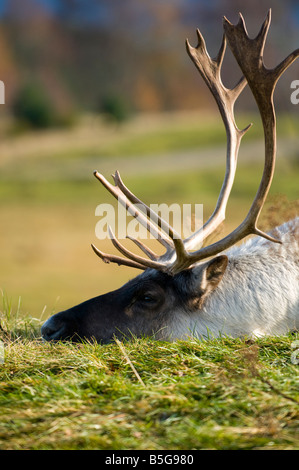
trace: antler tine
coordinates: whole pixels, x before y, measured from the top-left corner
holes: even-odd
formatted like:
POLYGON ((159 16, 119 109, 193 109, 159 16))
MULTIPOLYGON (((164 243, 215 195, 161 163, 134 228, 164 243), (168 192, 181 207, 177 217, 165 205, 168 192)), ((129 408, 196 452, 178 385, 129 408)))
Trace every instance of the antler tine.
POLYGON ((174 246, 171 240, 166 238, 162 231, 152 223, 152 220, 147 218, 149 215, 150 209, 140 200, 123 184, 118 171, 112 176, 115 182, 115 186, 108 182, 105 177, 96 171, 94 171, 94 175, 102 184, 118 201, 124 207, 130 212, 133 217, 137 218, 140 223, 168 250, 172 250, 174 246), (138 209, 143 208, 144 212, 138 209))
POLYGON ((197 28, 198 44, 196 48, 192 47, 187 39, 186 43, 187 51, 192 60, 199 71, 210 90, 216 102, 222 117, 225 126, 227 138, 227 152, 226 171, 223 183, 215 210, 203 227, 183 241, 186 249, 191 249, 195 248, 199 240, 202 242, 222 223, 225 218, 226 207, 235 176, 239 146, 243 136, 251 126, 250 123, 245 129, 240 130, 235 123, 234 114, 234 105, 236 100, 245 87, 247 82, 244 75, 233 88, 229 89, 224 86, 221 79, 221 68, 226 46, 226 38, 223 34, 222 42, 217 56, 213 59, 208 54, 203 36, 197 28))
POLYGON ((146 259, 136 254, 131 252, 128 250, 118 241, 110 227, 109 228, 109 234, 112 242, 115 247, 125 256, 138 264, 142 265, 144 267, 148 268, 152 268, 160 270, 165 270, 165 263, 161 263, 153 260, 151 259, 146 259))
POLYGON ((122 258, 118 256, 107 254, 101 251, 93 244, 91 244, 91 246, 93 250, 96 254, 98 256, 106 263, 111 263, 109 262, 115 263, 119 265, 123 265, 143 270, 147 269, 147 267, 138 263, 128 259, 122 258))
POLYGON ((152 221, 168 234, 172 242, 171 249, 166 252, 167 259, 170 256, 171 252, 175 251, 177 261, 184 259, 187 254, 185 248, 184 243, 179 234, 163 219, 154 211, 151 209, 133 194, 124 184, 121 179, 119 172, 117 171, 114 176, 115 183, 121 190, 124 195, 126 195, 131 202, 138 205, 140 207, 145 211, 147 216, 149 216, 151 221, 152 221))
MULTIPOLYGON (((162 241, 167 243, 167 245, 173 249, 174 247, 173 240, 180 238, 173 228, 148 206, 144 203, 131 192, 125 185, 122 180, 118 171, 117 170, 114 176, 114 180, 116 184, 121 190, 124 195, 134 204, 136 204, 143 209, 146 214, 150 219, 150 221, 155 222, 155 224, 159 226, 162 230, 168 234, 171 240, 164 238, 162 238, 162 241)), ((161 237, 163 237, 163 233, 159 230, 161 237)))
POLYGON ((148 257, 149 258, 153 260, 158 260, 159 258, 159 256, 157 255, 145 245, 139 240, 127 235, 126 238, 127 238, 136 244, 148 257))

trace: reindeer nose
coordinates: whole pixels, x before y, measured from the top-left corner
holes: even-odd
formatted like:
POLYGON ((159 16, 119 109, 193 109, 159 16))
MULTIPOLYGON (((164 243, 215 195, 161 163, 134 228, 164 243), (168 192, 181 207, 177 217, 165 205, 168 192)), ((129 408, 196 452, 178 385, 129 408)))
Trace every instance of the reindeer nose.
POLYGON ((47 341, 57 341, 63 338, 63 334, 65 329, 65 326, 59 321, 58 321, 52 317, 51 317, 42 325, 41 330, 42 337, 47 341))

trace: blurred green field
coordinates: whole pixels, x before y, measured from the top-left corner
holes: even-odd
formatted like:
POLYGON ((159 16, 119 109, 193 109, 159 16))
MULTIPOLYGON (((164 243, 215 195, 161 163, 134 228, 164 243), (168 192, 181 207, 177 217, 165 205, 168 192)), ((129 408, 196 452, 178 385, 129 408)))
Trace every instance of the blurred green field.
MULTIPOLYGON (((0 211, 1 221, 0 240, 1 252, 0 287, 16 307, 21 298, 21 311, 38 318, 46 318, 50 314, 117 287, 137 273, 133 269, 104 264, 95 256, 90 247, 90 243, 94 243, 104 251, 113 251, 110 242, 97 240, 94 232, 96 223, 95 208, 100 203, 114 201, 93 177, 92 173, 95 168, 104 173, 107 178, 118 168, 129 187, 147 203, 204 203, 204 218, 208 217, 214 208, 223 179, 225 163, 225 134, 218 116, 190 113, 182 115, 146 116, 140 117, 119 128, 108 126, 96 118, 88 117, 72 130, 44 132, 13 136, 4 134, 0 146, 0 211), (202 156, 197 165, 197 151, 202 156)), ((258 125, 243 138, 250 156, 240 153, 240 162, 228 210, 227 223, 224 230, 228 231, 242 220, 248 211, 261 177, 263 157, 262 130, 258 125)), ((283 143, 278 142, 278 164, 268 204, 269 208, 277 195, 284 195, 288 201, 298 201, 299 157, 296 151, 298 120, 289 116, 283 116, 278 121, 278 134, 283 143)), ((240 128, 256 118, 241 116, 240 128)))

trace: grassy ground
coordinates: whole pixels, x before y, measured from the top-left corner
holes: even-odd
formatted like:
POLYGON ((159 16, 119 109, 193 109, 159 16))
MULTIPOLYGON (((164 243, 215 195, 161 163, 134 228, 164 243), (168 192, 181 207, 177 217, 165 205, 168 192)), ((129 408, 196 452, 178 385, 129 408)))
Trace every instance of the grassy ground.
POLYGON ((90 344, 43 344, 38 337, 38 324, 31 319, 16 319, 7 304, 2 319, 1 336, 5 346, 5 362, 0 368, 0 449, 149 449, 154 450, 185 449, 299 449, 298 431, 299 419, 298 366, 291 362, 292 345, 299 335, 260 339, 256 341, 225 338, 200 342, 194 340, 168 344, 141 338, 126 344, 116 343, 105 346, 90 344))

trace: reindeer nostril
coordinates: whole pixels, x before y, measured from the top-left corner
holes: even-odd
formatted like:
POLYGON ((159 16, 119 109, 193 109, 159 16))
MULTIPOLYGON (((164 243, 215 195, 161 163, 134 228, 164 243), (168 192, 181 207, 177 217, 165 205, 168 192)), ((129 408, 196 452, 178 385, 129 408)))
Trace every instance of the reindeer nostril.
POLYGON ((58 324, 51 318, 45 322, 41 329, 41 334, 43 338, 47 341, 55 341, 62 339, 63 336, 64 326, 60 324, 58 324))

